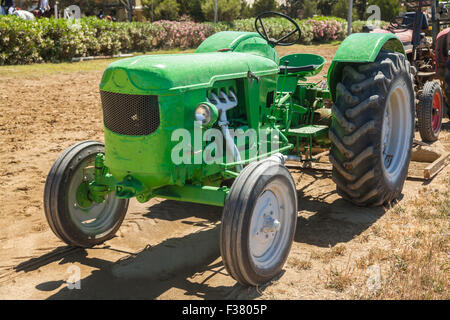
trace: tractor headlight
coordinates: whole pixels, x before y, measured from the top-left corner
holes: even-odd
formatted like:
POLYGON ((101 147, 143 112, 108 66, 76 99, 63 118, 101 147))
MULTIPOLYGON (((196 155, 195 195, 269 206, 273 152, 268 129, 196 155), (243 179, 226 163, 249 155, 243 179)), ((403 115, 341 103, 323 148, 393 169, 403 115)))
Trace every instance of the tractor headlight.
POLYGON ((207 102, 203 102, 198 105, 195 110, 195 120, 201 123, 201 125, 205 127, 209 127, 216 122, 216 121, 218 117, 218 111, 216 107, 212 104, 207 102))

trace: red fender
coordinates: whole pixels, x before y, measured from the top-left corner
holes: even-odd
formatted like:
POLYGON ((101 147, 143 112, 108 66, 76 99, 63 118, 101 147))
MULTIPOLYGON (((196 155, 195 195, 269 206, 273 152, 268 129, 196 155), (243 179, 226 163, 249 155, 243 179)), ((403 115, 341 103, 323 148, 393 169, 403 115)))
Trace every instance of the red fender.
POLYGON ((438 74, 443 72, 447 60, 448 54, 448 50, 450 50, 450 47, 448 42, 450 39, 450 37, 447 36, 450 30, 450 28, 449 28, 442 30, 438 35, 436 39, 436 46, 435 50, 436 56, 436 71, 438 74))

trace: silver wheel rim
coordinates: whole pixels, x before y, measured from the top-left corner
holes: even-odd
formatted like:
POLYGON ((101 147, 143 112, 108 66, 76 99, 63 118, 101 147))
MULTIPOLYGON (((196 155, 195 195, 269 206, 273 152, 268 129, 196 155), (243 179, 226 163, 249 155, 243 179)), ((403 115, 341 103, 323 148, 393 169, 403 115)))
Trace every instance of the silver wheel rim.
POLYGON ((69 184, 68 193, 68 207, 71 220, 81 232, 93 238, 100 238, 107 234, 113 229, 116 222, 116 213, 120 205, 120 199, 116 198, 114 192, 107 195, 104 202, 98 204, 94 203, 88 208, 84 208, 80 207, 77 201, 76 196, 77 189, 83 181, 92 181, 94 172, 88 168, 93 168, 94 164, 95 156, 88 159, 84 160, 75 171, 69 184))
POLYGON ((289 243, 290 236, 290 232, 292 225, 291 217, 293 208, 292 203, 289 197, 290 193, 287 186, 277 181, 274 181, 268 184, 257 200, 252 213, 249 236, 249 244, 250 256, 254 264, 261 269, 269 269, 277 265, 282 258, 286 247, 289 243))
POLYGON ((383 159, 382 166, 386 177, 392 182, 396 181, 403 170, 407 158, 410 142, 410 134, 412 127, 412 122, 410 108, 410 97, 405 83, 399 83, 393 87, 388 97, 383 119, 382 132, 381 136, 382 140, 382 146, 381 150, 383 159))

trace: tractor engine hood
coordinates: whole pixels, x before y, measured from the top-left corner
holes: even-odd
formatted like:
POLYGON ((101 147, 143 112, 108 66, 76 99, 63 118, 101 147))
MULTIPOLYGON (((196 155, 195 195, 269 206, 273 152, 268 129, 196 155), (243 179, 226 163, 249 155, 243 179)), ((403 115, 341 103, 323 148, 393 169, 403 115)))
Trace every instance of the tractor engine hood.
POLYGON ((120 60, 109 65, 105 71, 100 86, 100 90, 128 94, 171 94, 191 90, 211 87, 215 81, 248 77, 249 71, 258 76, 277 74, 279 70, 277 63, 270 59, 252 54, 227 51, 229 52, 218 52, 183 54, 155 55, 139 56, 120 60))

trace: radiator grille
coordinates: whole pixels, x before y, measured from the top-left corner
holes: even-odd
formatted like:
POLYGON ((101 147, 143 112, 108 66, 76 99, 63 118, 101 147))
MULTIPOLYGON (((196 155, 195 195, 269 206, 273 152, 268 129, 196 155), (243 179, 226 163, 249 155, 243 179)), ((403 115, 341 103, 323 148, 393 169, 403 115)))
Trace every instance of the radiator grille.
POLYGON ((105 127, 116 133, 126 135, 148 135, 156 131, 159 126, 160 122, 158 99, 157 95, 133 95, 100 91, 103 111, 103 116, 105 127))

